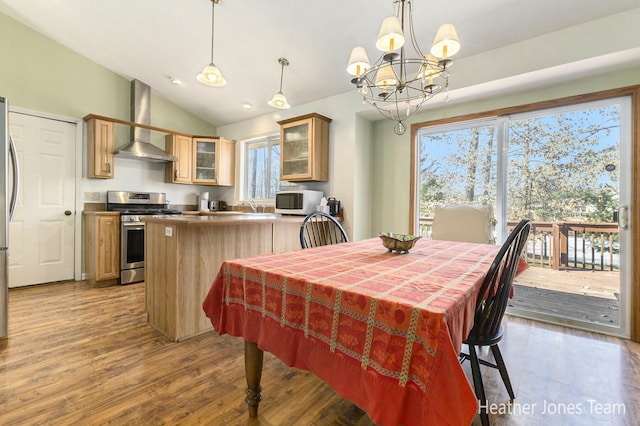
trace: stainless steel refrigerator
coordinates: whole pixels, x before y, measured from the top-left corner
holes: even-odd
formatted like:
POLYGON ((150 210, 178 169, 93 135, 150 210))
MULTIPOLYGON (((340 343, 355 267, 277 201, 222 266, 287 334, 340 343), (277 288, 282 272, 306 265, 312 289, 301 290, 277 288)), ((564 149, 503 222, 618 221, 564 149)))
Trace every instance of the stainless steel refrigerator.
POLYGON ((0 96, 0 163, 2 167, 0 171, 0 203, 2 207, 0 211, 0 338, 8 338, 8 275, 9 223, 13 215, 17 202, 19 177, 17 157, 14 145, 8 129, 8 107, 7 100, 0 96))

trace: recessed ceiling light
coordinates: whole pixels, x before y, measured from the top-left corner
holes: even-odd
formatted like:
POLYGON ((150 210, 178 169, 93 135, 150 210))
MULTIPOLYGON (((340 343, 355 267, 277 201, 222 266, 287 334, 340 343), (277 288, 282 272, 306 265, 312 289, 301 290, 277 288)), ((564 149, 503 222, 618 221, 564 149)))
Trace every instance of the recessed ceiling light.
POLYGON ((253 105, 247 102, 244 102, 242 107, 243 107, 244 110, 251 110, 253 109, 253 105))
POLYGON ((175 85, 182 85, 183 82, 179 79, 173 77, 169 77, 170 82, 175 85))

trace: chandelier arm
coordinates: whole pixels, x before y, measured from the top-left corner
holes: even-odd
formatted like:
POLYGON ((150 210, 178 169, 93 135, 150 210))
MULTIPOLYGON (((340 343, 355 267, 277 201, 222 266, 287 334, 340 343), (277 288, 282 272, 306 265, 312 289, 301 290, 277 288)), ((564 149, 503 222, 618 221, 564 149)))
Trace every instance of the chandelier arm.
POLYGON ((396 112, 396 116, 398 121, 401 121, 400 116, 399 101, 397 91, 395 94, 394 92, 395 103, 394 101, 396 112))
POLYGON ((411 41, 413 47, 416 52, 417 53, 418 53, 421 58, 425 56, 421 50, 419 46, 416 41, 416 38, 414 30, 413 17, 412 2, 408 0, 409 14, 409 29, 411 41))
POLYGON ((393 116, 392 112, 389 111, 384 109, 379 108, 377 104, 373 104, 373 105, 384 118, 395 121, 396 120, 393 116))
POLYGON ((392 4, 392 13, 394 16, 398 16, 400 9, 400 8, 404 8, 404 1, 406 0, 394 0, 392 4))
MULTIPOLYGON (((399 60, 400 64, 400 71, 399 80, 397 83, 396 87, 400 87, 405 84, 406 80, 405 55, 405 49, 404 44, 400 50, 400 56, 399 60)), ((405 16, 404 12, 405 6, 405 0, 401 0, 402 6, 400 10, 400 21, 402 30, 405 35, 405 16)))

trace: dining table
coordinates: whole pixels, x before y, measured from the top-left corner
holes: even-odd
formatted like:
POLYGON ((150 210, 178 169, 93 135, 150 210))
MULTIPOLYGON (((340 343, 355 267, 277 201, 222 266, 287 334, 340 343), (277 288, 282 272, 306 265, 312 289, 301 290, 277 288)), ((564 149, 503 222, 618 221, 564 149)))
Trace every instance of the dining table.
POLYGON ((389 252, 377 237, 363 240, 281 253, 229 260, 223 263, 202 305, 216 332, 245 339, 246 400, 250 417, 256 417, 261 396, 260 384, 264 351, 270 352, 289 366, 313 372, 341 396, 353 402, 366 412, 372 421, 381 425, 469 425, 478 411, 478 401, 459 360, 462 343, 472 329, 479 287, 500 247, 496 245, 421 239, 407 253, 389 252))

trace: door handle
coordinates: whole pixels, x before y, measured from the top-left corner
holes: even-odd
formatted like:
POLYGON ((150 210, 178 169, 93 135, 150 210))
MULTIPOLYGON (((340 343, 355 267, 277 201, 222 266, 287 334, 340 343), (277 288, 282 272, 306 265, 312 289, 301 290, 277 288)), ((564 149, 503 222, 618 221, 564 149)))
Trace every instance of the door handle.
POLYGON ((69 216, 73 213, 69 210, 65 210, 64 214, 67 216, 69 216))
POLYGON ((624 205, 619 207, 618 212, 618 224, 621 229, 627 229, 628 227, 628 205, 624 205))
POLYGON ((19 179, 20 179, 18 158, 17 155, 14 142, 11 134, 9 134, 9 152, 11 156, 12 160, 13 170, 13 185, 10 203, 9 208, 9 221, 13 218, 15 211, 19 194, 19 179))

